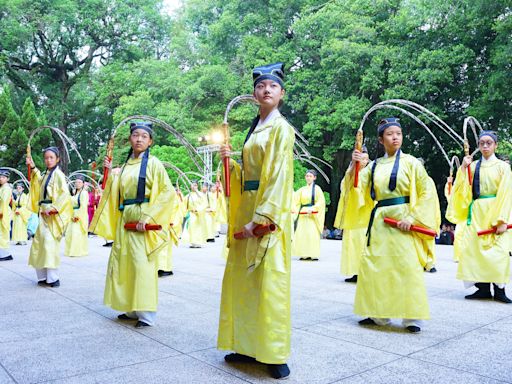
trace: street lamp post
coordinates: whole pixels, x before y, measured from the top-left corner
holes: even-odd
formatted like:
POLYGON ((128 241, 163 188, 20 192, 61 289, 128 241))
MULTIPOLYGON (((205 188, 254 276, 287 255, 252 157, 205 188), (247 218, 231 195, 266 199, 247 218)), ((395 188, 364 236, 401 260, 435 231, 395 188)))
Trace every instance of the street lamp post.
POLYGON ((222 142, 222 135, 219 136, 219 132, 213 132, 212 136, 206 135, 198 138, 200 146, 196 148, 197 153, 202 157, 204 164, 203 172, 205 180, 212 181, 211 176, 213 173, 213 154, 220 151, 220 142, 222 142), (213 143, 209 144, 211 140, 213 143))

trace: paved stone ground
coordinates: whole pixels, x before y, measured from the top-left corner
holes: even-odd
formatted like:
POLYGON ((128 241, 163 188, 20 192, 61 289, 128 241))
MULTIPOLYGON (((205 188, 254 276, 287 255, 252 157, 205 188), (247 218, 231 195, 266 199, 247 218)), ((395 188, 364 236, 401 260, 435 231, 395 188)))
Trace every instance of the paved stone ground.
MULTIPOLYGON (((117 313, 101 305, 109 249, 101 247, 102 238, 91 238, 90 257, 75 259, 63 258, 60 274, 62 286, 56 289, 37 287, 34 270, 27 266, 29 246, 14 246, 15 261, 0 263, 0 383, 250 383, 273 382, 262 365, 227 365, 223 360, 224 352, 215 350, 223 263, 220 240, 204 249, 175 248, 175 276, 160 279, 160 305, 156 327, 137 331, 132 325, 117 322, 117 313)), ((339 273, 341 241, 323 240, 322 259, 317 263, 292 260, 292 353, 289 363, 292 373, 288 383, 408 383, 497 383, 512 382, 512 306, 493 302, 473 302, 465 300, 461 282, 454 280, 456 264, 451 261, 452 247, 438 246, 438 274, 425 274, 430 300, 432 320, 428 321, 420 334, 410 334, 400 329, 398 321, 390 328, 370 329, 361 327, 352 313, 355 285, 345 283, 339 273)))

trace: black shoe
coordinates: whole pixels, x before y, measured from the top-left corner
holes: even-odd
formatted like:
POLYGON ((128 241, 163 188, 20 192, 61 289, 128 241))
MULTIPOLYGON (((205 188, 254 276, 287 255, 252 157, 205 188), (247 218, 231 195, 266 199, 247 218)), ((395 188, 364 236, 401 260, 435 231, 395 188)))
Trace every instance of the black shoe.
POLYGON ((241 354, 237 353, 230 353, 232 354, 225 355, 224 358, 226 362, 233 363, 255 363, 257 362, 255 358, 241 354))
POLYGON ((113 243, 114 242, 107 242, 102 246, 105 247, 112 247, 113 243))
POLYGON ((140 330, 140 328, 149 327, 150 325, 144 322, 139 320, 135 325, 135 328, 139 328, 140 330))
POLYGON ((272 378, 277 379, 282 379, 287 378, 290 374, 290 370, 287 364, 268 364, 268 366, 269 372, 272 378))
POLYGON ((137 320, 130 317, 126 314, 121 314, 116 317, 120 320, 126 321, 130 321, 137 320))
POLYGON ((438 270, 434 267, 433 267, 427 272, 432 273, 436 273, 437 271, 438 270))
POLYGON ((312 258, 309 260, 314 261, 319 261, 319 259, 317 258, 312 258))
POLYGON ((4 257, 0 258, 0 261, 6 261, 13 260, 13 259, 12 255, 11 255, 4 257))
POLYGON ((465 299, 491 299, 493 298, 490 290, 490 283, 476 283, 475 285, 478 289, 476 292, 470 295, 465 296, 465 299))
POLYGON ((505 293, 505 288, 500 288, 495 284, 493 284, 494 292, 494 300, 509 304, 510 303, 512 303, 512 300, 507 297, 505 293))
POLYGON ((45 286, 47 285, 46 280, 41 280, 37 282, 37 285, 40 286, 45 286))
POLYGON ((208 242, 213 242, 211 243, 215 242, 215 239, 214 238, 211 238, 206 240, 208 242))
POLYGON ((343 281, 350 283, 357 283, 357 277, 358 277, 357 275, 353 275, 351 278, 347 278, 343 281))
POLYGON ((407 326, 406 328, 409 332, 413 333, 417 333, 421 331, 421 328, 417 326, 414 326, 410 325, 412 326, 407 326))
POLYGON ((51 283, 46 283, 46 286, 54 288, 52 287, 60 287, 60 280, 57 280, 51 283))
POLYGON ((158 270, 158 276, 161 277, 169 276, 173 275, 173 272, 171 271, 158 270))
POLYGON ((358 323, 361 325, 377 325, 375 321, 374 320, 370 318, 365 318, 367 319, 360 320, 358 323))

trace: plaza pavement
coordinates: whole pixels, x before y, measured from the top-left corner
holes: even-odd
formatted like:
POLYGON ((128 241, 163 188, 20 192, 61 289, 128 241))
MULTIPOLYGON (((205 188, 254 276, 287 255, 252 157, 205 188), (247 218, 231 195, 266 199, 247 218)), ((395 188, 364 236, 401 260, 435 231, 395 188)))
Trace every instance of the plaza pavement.
MULTIPOLYGON (((60 272, 61 288, 37 287, 34 270, 27 266, 29 246, 14 246, 15 261, 0 262, 0 384, 21 383, 170 383, 250 383, 273 382, 263 365, 227 365, 223 359, 225 352, 215 350, 224 260, 220 256, 223 239, 202 249, 174 248, 174 276, 160 279, 160 300, 156 327, 139 330, 116 319, 118 313, 102 305, 106 266, 110 249, 102 247, 102 238, 90 238, 90 256, 83 258, 63 258, 60 272)), ((292 373, 287 382, 312 384, 331 383, 383 384, 394 383, 512 383, 512 306, 494 302, 467 301, 461 283, 455 279, 456 264, 452 260, 452 246, 438 246, 438 273, 425 275, 432 317, 419 335, 403 331, 395 319, 393 327, 371 329, 359 326, 352 312, 355 285, 344 282, 339 273, 341 241, 322 240, 322 259, 318 262, 292 261, 292 352, 289 363, 292 373)))

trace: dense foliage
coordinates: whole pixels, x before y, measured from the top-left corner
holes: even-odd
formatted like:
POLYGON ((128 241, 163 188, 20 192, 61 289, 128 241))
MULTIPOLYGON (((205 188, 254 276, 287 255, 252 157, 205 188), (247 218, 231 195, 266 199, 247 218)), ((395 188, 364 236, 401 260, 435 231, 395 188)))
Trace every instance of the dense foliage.
MULTIPOLYGON (((114 126, 128 115, 145 114, 162 119, 184 134, 192 144, 197 145, 197 138, 219 128, 227 103, 237 95, 251 92, 251 68, 262 63, 285 61, 287 69, 285 115, 308 139, 311 153, 329 162, 334 169, 323 167, 332 180, 329 185, 319 178, 319 183, 330 195, 328 223, 332 222, 338 198, 339 183, 348 164, 355 133, 366 110, 379 101, 394 98, 403 98, 422 104, 440 116, 462 135, 462 120, 472 114, 487 128, 499 131, 501 137, 500 154, 512 156, 512 94, 512 9, 508 0, 460 0, 454 1, 428 0, 187 0, 179 11, 171 17, 162 14, 160 1, 52 0, 0 0, 0 59, 3 90, 0 99, 1 137, 9 150, 0 153, 0 164, 22 167, 25 142, 31 130, 43 120, 62 129, 77 142, 84 159, 101 161, 106 141, 114 126)), ((403 115, 406 127, 405 150, 425 159, 427 169, 441 190, 449 168, 433 141, 419 126, 403 115)), ((153 153, 187 171, 195 169, 177 140, 159 129, 153 153)), ((240 149, 247 129, 256 112, 252 105, 237 106, 230 115, 232 142, 236 150, 240 149)), ((372 115, 364 128, 370 152, 375 157, 374 128, 378 117, 397 113, 388 111, 372 115)), ((462 156, 461 147, 441 132, 435 131, 448 153, 462 156)), ((124 128, 118 134, 115 161, 122 162, 127 153, 124 128)), ((302 184, 302 174, 309 166, 296 164, 296 187, 302 184)), ((85 167, 74 158, 70 169, 85 167)), ((49 134, 39 139, 41 145, 50 140, 49 134)))

